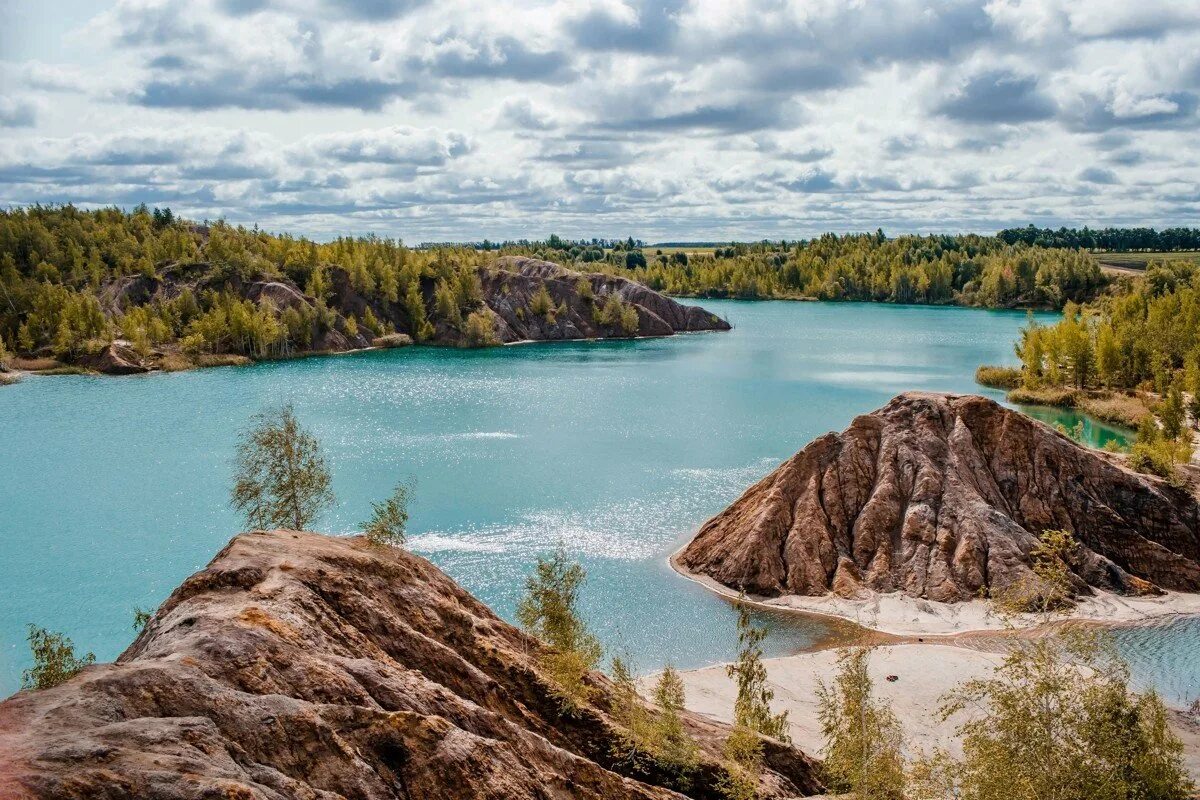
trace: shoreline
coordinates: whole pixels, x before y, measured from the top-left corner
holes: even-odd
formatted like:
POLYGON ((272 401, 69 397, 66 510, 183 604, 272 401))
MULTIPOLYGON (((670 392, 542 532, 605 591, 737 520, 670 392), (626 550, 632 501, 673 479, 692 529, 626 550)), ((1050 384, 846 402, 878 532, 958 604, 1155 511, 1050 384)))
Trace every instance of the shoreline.
MULTIPOLYGON (((875 695, 889 704, 904 731, 907 752, 911 757, 941 746, 957 757, 963 753, 957 727, 971 718, 969 709, 942 721, 939 712, 944 695, 969 680, 989 677, 1005 656, 1000 652, 962 647, 949 643, 914 643, 882 644, 873 649, 868 667, 875 695)), ((819 718, 818 681, 824 679, 828 684, 836 670, 837 649, 828 649, 763 659, 768 684, 774 692, 773 712, 788 711, 789 732, 796 747, 818 756, 824 744, 819 718)), ((717 664, 679 672, 685 688, 686 709, 717 721, 731 722, 738 688, 725 672, 726 664, 717 664)), ((1184 745, 1184 765, 1194 778, 1200 778, 1200 719, 1196 715, 1168 706, 1170 726, 1184 745)), ((645 696, 652 685, 652 675, 639 678, 638 687, 645 696)))
MULTIPOLYGON (((1027 633, 1045 627, 1069 624, 1092 624, 1108 627, 1123 627, 1155 624, 1182 617, 1200 616, 1200 594, 1166 592, 1160 597, 1129 597, 1096 590, 1096 595, 1082 599, 1070 612, 1058 615, 1050 625, 1037 615, 1021 615, 1009 621, 994 613, 984 599, 946 605, 911 597, 901 593, 875 594, 863 599, 850 599, 827 595, 813 598, 787 594, 776 599, 745 595, 741 601, 761 609, 831 619, 854 624, 868 632, 902 641, 927 637, 948 641, 964 636, 1027 633)), ((739 600, 738 593, 708 577, 690 571, 676 560, 687 544, 668 556, 668 566, 679 575, 728 600, 739 600)))

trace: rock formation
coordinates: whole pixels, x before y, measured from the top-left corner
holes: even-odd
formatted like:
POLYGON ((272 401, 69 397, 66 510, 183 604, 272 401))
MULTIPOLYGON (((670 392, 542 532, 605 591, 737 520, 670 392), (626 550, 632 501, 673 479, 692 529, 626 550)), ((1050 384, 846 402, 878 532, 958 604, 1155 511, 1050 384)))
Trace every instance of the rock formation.
MULTIPOLYGON (((558 340, 671 335, 677 332, 729 330, 728 323, 700 307, 683 305, 631 280, 601 273, 580 273, 550 262, 508 255, 478 270, 483 299, 477 308, 492 320, 496 343, 530 340, 558 340), (603 310, 612 296, 636 312, 636 324, 630 330, 604 317, 603 310), (532 300, 544 286, 553 305, 549 311, 535 312, 532 300)), ((208 290, 228 291, 260 305, 268 303, 277 310, 315 308, 318 302, 285 277, 266 276, 250 279, 205 263, 164 265, 154 276, 139 274, 116 279, 101 289, 100 298, 104 313, 115 318, 130 307, 176 298, 187 289, 196 295, 208 290)), ((314 315, 307 350, 313 352, 340 352, 374 346, 376 336, 361 324, 349 325, 351 316, 360 323, 370 314, 389 329, 414 338, 418 333, 404 303, 359 294, 345 269, 330 265, 324 268, 329 281, 328 314, 314 315)), ((165 352, 157 352, 145 360, 122 358, 120 353, 106 352, 79 358, 80 365, 112 375, 146 371, 159 366, 165 352)), ((469 343, 464 323, 433 319, 435 280, 423 277, 420 287, 429 319, 434 322, 432 343, 453 345, 469 343)))
POLYGON ((843 433, 823 435, 748 490, 734 504, 706 523, 676 559, 683 568, 757 595, 859 595, 865 591, 898 592, 934 601, 953 602, 1033 584, 1030 552, 1044 529, 1067 529, 1081 544, 1068 560, 1081 594, 1093 587, 1128 594, 1167 589, 1200 592, 1200 505, 1191 493, 1122 467, 1119 458, 1085 448, 1042 424, 981 397, 912 393, 898 396, 880 410, 856 418, 843 433))
MULTIPOLYGON (((595 701, 566 712, 537 664, 541 644, 506 623, 421 557, 356 539, 279 531, 238 535, 208 566, 178 587, 116 663, 89 667, 56 688, 19 693, 0 704, 0 798, 36 798, 257 798, 445 800, 563 798, 647 800, 682 797, 669 788, 678 777, 630 754, 612 717, 613 685, 599 673, 589 675, 595 701)), ((818 793, 813 762, 797 750, 766 739, 761 798, 778 798, 818 793)), ((723 770, 718 755, 728 728, 688 713, 684 720, 704 751, 689 795, 714 799, 723 770)))
POLYGON ((728 323, 700 307, 683 305, 633 281, 601 273, 582 273, 566 269, 554 263, 530 258, 508 256, 499 259, 489 268, 480 270, 485 302, 496 318, 497 333, 501 341, 580 339, 620 336, 669 336, 677 332, 729 330, 728 323), (614 325, 597 322, 595 311, 613 296, 635 308, 638 320, 637 330, 627 332, 614 325), (529 313, 532 298, 544 285, 556 310, 547 315, 529 313), (580 290, 582 286, 588 287, 584 294, 580 290))

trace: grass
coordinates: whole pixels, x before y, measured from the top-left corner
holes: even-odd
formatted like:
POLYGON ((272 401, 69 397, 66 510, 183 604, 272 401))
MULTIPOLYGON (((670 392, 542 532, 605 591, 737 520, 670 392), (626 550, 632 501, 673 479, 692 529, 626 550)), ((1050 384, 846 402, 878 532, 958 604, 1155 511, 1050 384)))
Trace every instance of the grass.
POLYGON ((1002 389, 1018 389, 1022 384, 1022 372, 1020 368, 989 365, 982 365, 975 371, 975 382, 985 386, 1002 389))
POLYGON ((252 360, 245 356, 234 354, 225 353, 223 354, 200 354, 195 357, 197 366, 204 367, 233 366, 240 366, 252 364, 252 360))
POLYGON ((8 362, 9 366, 14 369, 29 371, 40 371, 56 369, 62 367, 62 363, 55 359, 47 357, 35 357, 31 358, 19 357, 13 357, 8 362))
POLYGON ((5 386, 15 384, 21 380, 21 376, 19 373, 7 372, 0 372, 0 386, 5 386))
POLYGON ((1143 417, 1152 412, 1140 396, 1113 393, 1106 396, 1090 396, 1083 399, 1079 406, 1087 414, 1102 421, 1130 428, 1136 429, 1143 417))
POLYGON ((1192 252, 1152 252, 1108 253, 1101 252, 1093 254, 1102 267, 1107 267, 1120 271, 1143 271, 1151 261, 1172 261, 1177 260, 1190 261, 1200 264, 1200 253, 1192 252))
POLYGON ((1033 388, 1019 387, 1010 391, 1007 396, 1008 401, 1018 404, 1053 406, 1067 408, 1076 408, 1080 399, 1080 393, 1073 389, 1061 387, 1053 387, 1033 388))
POLYGON ((1084 391, 1066 387, 1050 387, 1028 388, 1020 386, 1009 391, 1006 399, 1016 404, 1049 406, 1077 409, 1100 421, 1136 430, 1142 418, 1152 412, 1140 395, 1106 391, 1084 391))

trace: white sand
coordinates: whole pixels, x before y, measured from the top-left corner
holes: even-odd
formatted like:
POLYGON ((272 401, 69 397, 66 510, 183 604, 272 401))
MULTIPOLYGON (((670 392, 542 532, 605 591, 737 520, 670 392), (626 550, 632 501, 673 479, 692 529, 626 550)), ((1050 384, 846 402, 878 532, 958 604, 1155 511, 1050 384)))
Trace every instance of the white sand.
MULTIPOLYGON (((1003 658, 998 654, 945 645, 921 644, 878 646, 871 655, 870 670, 877 696, 889 701, 903 728, 913 754, 940 746, 959 756, 962 748, 954 732, 957 725, 967 719, 967 711, 946 722, 940 722, 938 713, 944 695, 958 685, 973 678, 987 677, 1003 658), (895 683, 885 680, 888 674, 897 676, 895 683)), ((788 711, 793 741, 802 750, 818 756, 823 742, 820 730, 816 690, 818 679, 831 680, 836 670, 837 651, 827 650, 765 660, 769 683, 775 694, 773 711, 788 711)), ((736 687, 726 674, 724 664, 680 673, 686 688, 688 708, 721 721, 731 722, 736 687)), ((1185 744, 1185 760, 1192 775, 1200 779, 1200 725, 1176 713, 1173 725, 1185 744)))
MULTIPOLYGON (((932 602, 897 593, 883 595, 873 594, 865 599, 847 599, 831 595, 816 597, 790 595, 774 598, 747 597, 748 602, 766 608, 841 618, 873 630, 902 636, 945 635, 1002 630, 1013 625, 1020 628, 1033 628, 1044 622, 1042 616, 1022 615, 1008 621, 992 612, 990 604, 983 600, 949 604, 932 602)), ((1092 621, 1112 625, 1135 624, 1162 620, 1173 616, 1200 614, 1200 594, 1168 592, 1158 597, 1129 597, 1098 591, 1096 596, 1082 600, 1069 613, 1056 615, 1056 619, 1092 621)), ((689 572, 671 557, 671 566, 682 575, 726 597, 736 598, 738 593, 706 576, 689 572)))

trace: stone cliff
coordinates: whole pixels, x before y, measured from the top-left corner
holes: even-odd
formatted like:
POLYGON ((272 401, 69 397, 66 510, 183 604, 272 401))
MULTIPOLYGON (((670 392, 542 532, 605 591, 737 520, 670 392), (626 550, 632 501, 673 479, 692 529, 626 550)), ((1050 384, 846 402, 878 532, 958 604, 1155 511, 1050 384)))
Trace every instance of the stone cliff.
POLYGON ((1033 581, 1030 552, 1044 529, 1067 529, 1081 544, 1069 559, 1078 594, 1088 594, 1092 587, 1130 595, 1165 589, 1200 592, 1200 505, 1193 494, 1123 467, 1118 458, 1084 448, 1042 424, 981 397, 912 393, 898 396, 880 410, 856 418, 845 432, 821 436, 748 490, 734 504, 707 522, 675 560, 682 568, 756 595, 858 596, 868 592, 898 592, 932 601, 956 602, 1005 591, 1033 581))
MULTIPOLYGON (((677 798, 672 777, 629 755, 612 716, 613 685, 600 673, 589 674, 595 701, 565 712, 538 666, 539 643, 500 619, 426 560, 399 550, 372 546, 363 540, 275 530, 239 535, 205 568, 178 587, 116 663, 92 666, 56 688, 19 693, 0 704, 0 798, 299 798, 310 800, 401 798, 408 800, 677 798)), ((798 750, 766 739, 760 798, 780 798, 818 793, 813 762, 798 750)), ((729 728, 688 713, 684 721, 704 752, 689 795, 714 799, 723 770, 718 753, 729 728)))

